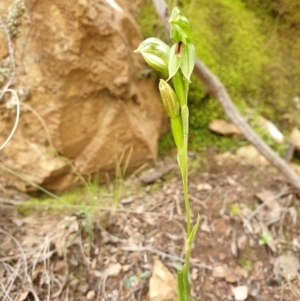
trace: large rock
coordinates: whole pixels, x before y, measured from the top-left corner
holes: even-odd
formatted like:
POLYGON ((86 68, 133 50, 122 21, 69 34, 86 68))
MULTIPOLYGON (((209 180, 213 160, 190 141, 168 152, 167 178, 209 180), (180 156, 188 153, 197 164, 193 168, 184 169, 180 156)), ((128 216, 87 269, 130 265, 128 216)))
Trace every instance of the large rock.
MULTIPOLYGON (((11 141, 0 154, 1 163, 38 184, 50 190, 61 191, 78 184, 79 179, 72 170, 76 170, 80 175, 87 176, 98 173, 100 182, 107 181, 107 174, 113 174, 119 165, 123 165, 129 160, 127 171, 133 171, 146 162, 152 163, 156 160, 158 139, 165 126, 165 116, 160 100, 155 79, 139 76, 146 67, 141 57, 133 52, 141 42, 142 38, 125 1, 118 4, 113 0, 82 0, 74 1, 46 0, 40 1, 26 0, 28 18, 21 17, 21 35, 14 40, 17 78, 14 83, 23 103, 21 117, 17 132, 11 141)), ((5 139, 14 121, 14 111, 8 108, 3 114, 0 122, 1 142, 5 139)), ((16 178, 5 174, 6 182, 24 191, 32 189, 32 185, 25 185, 16 178)), ((9 59, 4 35, 1 31, 0 38, 0 59, 4 61, 9 59)), ((1 1, 0 14, 7 10, 10 1, 1 1)))

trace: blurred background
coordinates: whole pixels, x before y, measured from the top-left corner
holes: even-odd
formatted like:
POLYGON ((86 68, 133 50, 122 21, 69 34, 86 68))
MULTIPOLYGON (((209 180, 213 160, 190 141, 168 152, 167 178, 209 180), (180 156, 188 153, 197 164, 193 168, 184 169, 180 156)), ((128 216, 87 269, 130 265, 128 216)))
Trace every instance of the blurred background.
MULTIPOLYGON (((0 300, 30 301, 35 300, 110 301, 177 300, 176 272, 182 269, 186 238, 185 215, 181 176, 176 160, 176 150, 158 90, 160 75, 146 65, 141 55, 133 52, 146 37, 157 37, 169 43, 151 0, 0 0, 0 86, 2 91, 12 88, 19 97, 21 113, 17 129, 9 143, 0 152, 0 300)), ((200 214, 201 223, 193 244, 191 270, 192 293, 195 300, 299 300, 300 252, 299 192, 250 145, 222 109, 218 101, 209 95, 199 80, 193 75, 189 95, 190 124, 189 149, 189 195, 193 225, 200 214)), ((194 30, 194 42, 198 58, 223 82, 234 104, 248 123, 264 141, 300 174, 300 0, 169 0, 170 11, 176 4, 188 18, 194 30)), ((8 90, 0 101, 0 146, 5 142, 15 123, 17 101, 8 90)))
MULTIPOLYGON (((3 87, 13 76, 12 87, 18 92, 21 102, 21 116, 18 129, 12 140, 0 154, 1 164, 51 191, 61 192, 82 184, 76 173, 84 177, 97 177, 97 181, 104 183, 114 178, 117 170, 125 168, 127 173, 132 173, 146 164, 150 166, 156 162, 158 153, 162 155, 172 152, 174 144, 157 90, 159 75, 145 65, 141 56, 132 52, 144 38, 155 36, 167 41, 164 31, 150 0, 140 1, 79 1, 74 4, 57 1, 5 0, 0 3, 0 12, 5 26, 0 33, 1 44, 0 53, 0 82, 3 87), (10 53, 4 28, 9 32, 15 52, 10 53), (16 67, 13 71, 13 60, 16 67)), ((203 0, 185 1, 168 1, 169 7, 178 6, 187 16, 192 24, 197 55, 223 82, 235 104, 252 127, 283 157, 287 152, 292 129, 299 127, 300 98, 299 83, 300 74, 299 59, 300 54, 299 19, 300 4, 295 0, 203 0), (273 123, 284 138, 273 140, 264 126, 264 121, 273 123)), ((190 149, 204 155, 208 150, 217 152, 234 151, 245 144, 245 140, 233 132, 226 136, 211 124, 220 120, 229 121, 218 102, 205 91, 197 78, 193 76, 189 97, 190 111, 190 149)), ((7 93, 2 101, 1 116, 1 138, 3 142, 13 125, 15 114, 12 96, 7 93)), ((3 187, 12 187, 24 192, 36 191, 33 186, 6 172, 1 174, 3 187)), ((297 162, 299 158, 295 156, 293 160, 297 162)))

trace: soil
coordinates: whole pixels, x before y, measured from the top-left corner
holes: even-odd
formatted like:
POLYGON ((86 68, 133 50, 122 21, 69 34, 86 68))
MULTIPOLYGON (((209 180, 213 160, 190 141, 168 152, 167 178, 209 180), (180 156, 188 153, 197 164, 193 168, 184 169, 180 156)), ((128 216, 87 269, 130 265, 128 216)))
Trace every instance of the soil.
MULTIPOLYGON (((153 264, 158 258, 175 278, 177 269, 182 265, 184 256, 185 228, 185 212, 179 171, 175 170, 150 185, 139 186, 131 179, 123 183, 130 193, 123 197, 117 207, 103 206, 94 208, 93 214, 75 211, 62 214, 52 214, 46 211, 24 217, 20 215, 16 206, 0 203, 0 300, 148 300, 150 279, 153 275, 153 264)), ((269 166, 254 166, 235 161, 228 161, 220 165, 211 157, 200 170, 196 158, 192 159, 192 170, 189 177, 189 189, 193 224, 200 213, 201 223, 192 250, 191 272, 192 294, 196 300, 239 300, 237 291, 246 288, 246 297, 240 300, 296 300, 300 299, 298 275, 299 235, 300 226, 297 216, 299 205, 299 197, 286 183, 284 179, 269 166), (283 275, 282 267, 276 270, 279 255, 293 255, 295 274, 294 278, 283 275), (266 194, 274 196, 273 208, 269 203, 263 208, 259 207, 266 194)), ((285 270, 289 275, 291 270, 285 270)))

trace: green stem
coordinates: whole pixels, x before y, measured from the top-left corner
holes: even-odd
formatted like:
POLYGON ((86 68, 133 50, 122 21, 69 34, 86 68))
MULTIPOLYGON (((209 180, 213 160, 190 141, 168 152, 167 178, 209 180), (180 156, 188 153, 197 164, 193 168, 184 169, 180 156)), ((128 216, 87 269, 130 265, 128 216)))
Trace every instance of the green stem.
POLYGON ((181 106, 181 118, 182 122, 183 140, 183 159, 184 163, 183 164, 182 177, 184 194, 185 206, 186 210, 187 228, 187 234, 189 238, 191 231, 191 226, 190 207, 188 193, 188 153, 187 155, 188 149, 188 141, 189 119, 189 113, 187 104, 187 100, 189 85, 188 81, 185 79, 183 79, 184 101, 182 105, 181 106))
POLYGON ((189 237, 191 232, 191 224, 190 211, 190 207, 188 195, 188 165, 187 154, 185 150, 184 145, 182 148, 178 150, 178 161, 181 169, 181 173, 183 186, 184 198, 186 214, 187 233, 187 237, 189 237))
POLYGON ((190 259, 190 253, 191 248, 189 248, 186 250, 185 261, 185 270, 184 281, 186 281, 186 290, 185 288, 186 299, 187 301, 191 300, 190 288, 189 283, 189 277, 190 259))
MULTIPOLYGON (((190 207, 188 193, 188 181, 187 172, 187 168, 186 169, 186 170, 182 172, 182 180, 183 184, 184 198, 186 214, 187 232, 187 233, 188 238, 191 232, 191 224, 190 211, 190 207)), ((187 167, 187 163, 187 158, 185 158, 185 162, 184 167, 187 167)))
MULTIPOLYGON (((183 143, 178 147, 178 143, 176 143, 178 148, 178 161, 181 169, 184 197, 186 216, 187 238, 185 249, 185 264, 182 271, 182 274, 179 278, 182 282, 179 287, 183 288, 183 293, 186 301, 191 300, 190 290, 188 278, 190 265, 190 261, 192 241, 192 233, 191 220, 191 215, 189 199, 188 190, 188 157, 187 153, 188 149, 188 141, 189 119, 189 113, 187 103, 187 99, 189 87, 189 81, 183 77, 181 72, 177 72, 173 78, 173 83, 175 91, 180 103, 180 108, 182 131, 181 131, 183 143)), ((175 141, 180 139, 174 135, 175 141)))
POLYGON ((190 263, 191 243, 190 245, 189 240, 191 233, 191 216, 188 189, 188 140, 189 118, 189 113, 187 104, 187 100, 189 85, 188 81, 185 79, 182 80, 183 86, 182 84, 184 99, 181 103, 181 118, 182 122, 183 142, 183 154, 182 158, 183 162, 182 167, 182 177, 184 196, 185 208, 186 212, 187 234, 187 243, 185 249, 185 265, 183 278, 185 290, 185 294, 186 300, 190 300, 190 291, 188 279, 189 271, 190 267, 190 263))

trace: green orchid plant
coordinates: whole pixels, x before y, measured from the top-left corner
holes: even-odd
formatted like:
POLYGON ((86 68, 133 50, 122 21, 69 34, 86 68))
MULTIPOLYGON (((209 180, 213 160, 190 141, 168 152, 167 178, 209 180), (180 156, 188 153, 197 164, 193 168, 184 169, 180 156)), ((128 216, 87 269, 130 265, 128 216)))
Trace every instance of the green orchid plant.
POLYGON ((188 105, 187 101, 191 74, 194 68, 196 57, 195 49, 192 43, 192 36, 193 34, 191 25, 188 20, 176 6, 172 11, 169 22, 171 26, 170 38, 176 43, 171 48, 164 42, 154 37, 149 38, 142 42, 135 52, 141 53, 146 62, 153 68, 162 74, 164 79, 160 79, 159 88, 163 105, 170 119, 172 132, 178 152, 177 157, 178 163, 180 167, 182 177, 184 197, 186 213, 187 235, 185 245, 185 263, 180 271, 178 271, 178 289, 179 301, 188 301, 192 300, 189 282, 189 275, 190 255, 192 246, 200 221, 199 215, 194 226, 191 225, 191 217, 189 200, 188 195, 188 157, 187 153, 188 147, 189 117, 188 105), (172 82, 173 88, 169 83, 172 82))

